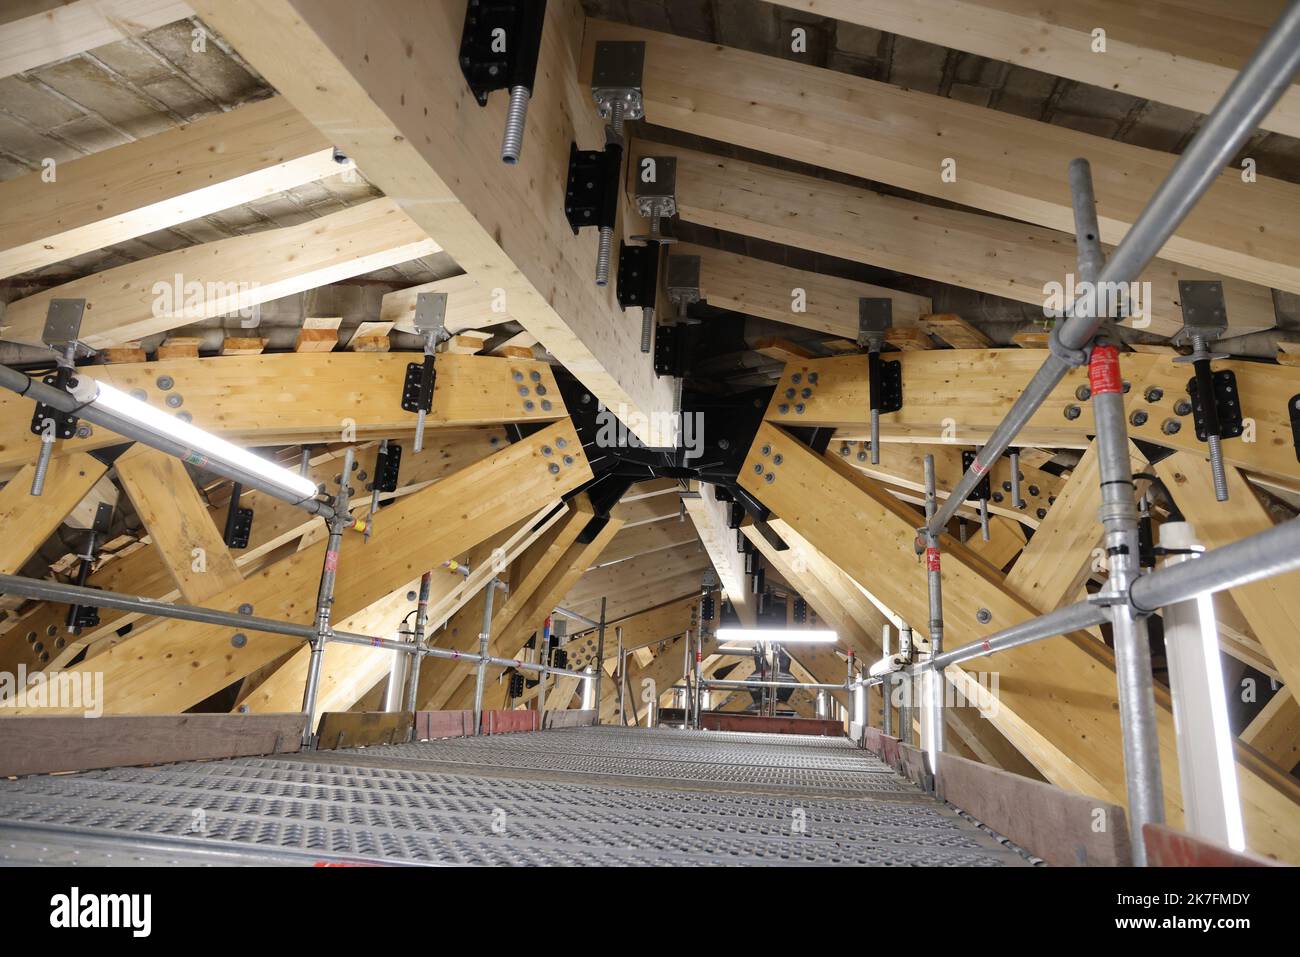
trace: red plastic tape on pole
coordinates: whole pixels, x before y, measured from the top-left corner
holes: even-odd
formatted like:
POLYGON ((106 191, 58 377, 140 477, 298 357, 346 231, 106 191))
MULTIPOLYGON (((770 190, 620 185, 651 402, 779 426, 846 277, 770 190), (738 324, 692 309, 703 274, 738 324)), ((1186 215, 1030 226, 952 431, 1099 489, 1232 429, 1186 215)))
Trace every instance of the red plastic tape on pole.
POLYGON ((940 571, 940 549, 929 546, 926 550, 926 555, 927 571, 935 572, 940 571))
POLYGON ((1123 386, 1119 363, 1119 349, 1112 345, 1097 345, 1093 349, 1089 363, 1089 385, 1093 395, 1108 393, 1122 393, 1123 386))

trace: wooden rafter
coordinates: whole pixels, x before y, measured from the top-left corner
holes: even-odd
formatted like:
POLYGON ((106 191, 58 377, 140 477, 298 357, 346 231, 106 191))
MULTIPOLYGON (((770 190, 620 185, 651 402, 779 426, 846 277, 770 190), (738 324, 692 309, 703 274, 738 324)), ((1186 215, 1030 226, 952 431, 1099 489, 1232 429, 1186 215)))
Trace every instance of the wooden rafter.
MULTIPOLYGON (((352 167, 336 161, 331 144, 282 99, 272 98, 59 165, 51 183, 41 171, 0 183, 0 278, 19 274, 332 176, 352 167)), ((170 273, 159 270, 154 279, 169 279, 170 273)))
MULTIPOLYGON (((632 148, 636 155, 672 155, 677 157, 677 209, 688 222, 968 288, 1043 308, 1046 284, 1061 283, 1078 268, 1070 236, 1048 227, 1033 226, 959 209, 943 208, 807 175, 779 170, 759 164, 636 140, 632 148)), ((1148 333, 1171 336, 1182 326, 1177 280, 1215 280, 1223 278, 1205 270, 1155 259, 1140 279, 1151 282, 1148 333)), ((1230 336, 1272 328, 1277 320, 1269 287, 1237 279, 1223 279, 1230 336)))
MULTIPOLYGON (((1073 215, 1065 179, 1069 162, 1082 155, 1091 161, 1102 240, 1117 244, 1174 164, 1176 156, 1032 119, 782 58, 777 58, 652 31, 591 20, 587 34, 588 56, 598 40, 640 40, 646 43, 644 90, 646 118, 650 123, 833 170, 1071 234, 1073 215)), ((1278 221, 1276 210, 1300 205, 1300 186, 1263 176, 1250 183, 1232 169, 1225 171, 1161 251, 1166 260, 1267 286, 1300 292, 1300 265, 1294 258, 1300 226, 1278 221)))
POLYGON ((593 147, 603 142, 603 127, 578 68, 584 18, 578 0, 553 0, 548 4, 538 67, 540 81, 535 89, 519 164, 509 167, 498 161, 506 109, 504 97, 493 97, 485 110, 474 104, 459 67, 459 47, 464 21, 464 4, 398 0, 361 6, 342 0, 200 0, 193 5, 279 92, 357 163, 368 179, 400 202, 409 215, 484 288, 504 290, 510 313, 609 408, 627 410, 625 420, 640 438, 658 446, 672 402, 672 387, 639 356, 637 324, 624 320, 612 287, 594 286, 598 242, 591 229, 575 238, 563 214, 570 141, 593 147))

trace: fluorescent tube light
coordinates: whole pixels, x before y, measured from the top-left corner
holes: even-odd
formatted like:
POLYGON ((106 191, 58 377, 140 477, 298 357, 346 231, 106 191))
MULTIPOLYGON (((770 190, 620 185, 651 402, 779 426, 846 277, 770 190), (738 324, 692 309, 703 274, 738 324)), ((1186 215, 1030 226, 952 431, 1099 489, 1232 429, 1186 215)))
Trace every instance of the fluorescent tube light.
POLYGON ((716 635, 719 640, 725 642, 825 643, 834 643, 837 639, 837 633, 831 630, 819 629, 749 628, 723 627, 717 630, 716 635))
POLYGON ((277 465, 253 453, 168 414, 101 381, 84 378, 73 394, 79 401, 105 413, 118 417, 183 447, 187 451, 182 460, 200 467, 208 467, 220 474, 223 465, 248 473, 261 481, 301 500, 312 498, 317 494, 317 485, 306 477, 277 465))

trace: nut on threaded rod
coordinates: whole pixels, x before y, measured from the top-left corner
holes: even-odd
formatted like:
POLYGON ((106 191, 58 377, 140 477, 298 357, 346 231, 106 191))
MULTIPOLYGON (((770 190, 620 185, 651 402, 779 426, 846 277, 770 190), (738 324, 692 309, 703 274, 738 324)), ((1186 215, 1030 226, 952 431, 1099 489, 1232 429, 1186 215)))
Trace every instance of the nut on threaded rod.
POLYGON ((531 93, 527 87, 520 85, 511 88, 501 155, 502 162, 509 165, 517 164, 521 154, 531 93))

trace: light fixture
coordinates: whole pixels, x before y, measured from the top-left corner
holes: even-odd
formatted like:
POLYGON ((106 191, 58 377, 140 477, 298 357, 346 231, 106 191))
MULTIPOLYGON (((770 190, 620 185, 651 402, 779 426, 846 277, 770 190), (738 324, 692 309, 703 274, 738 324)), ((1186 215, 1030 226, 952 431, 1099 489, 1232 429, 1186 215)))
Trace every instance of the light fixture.
POLYGON ((154 434, 177 448, 181 458, 188 463, 220 473, 242 473, 254 480, 250 483, 290 500, 301 502, 316 496, 317 486, 311 479, 276 465, 250 451, 204 431, 181 419, 170 415, 103 382, 84 377, 72 391, 74 398, 83 405, 127 424, 126 434, 139 430, 154 434))
POLYGON ((835 631, 823 629, 748 628, 724 627, 718 629, 716 633, 718 640, 725 642, 772 642, 784 644, 791 643, 834 643, 838 637, 835 631))

